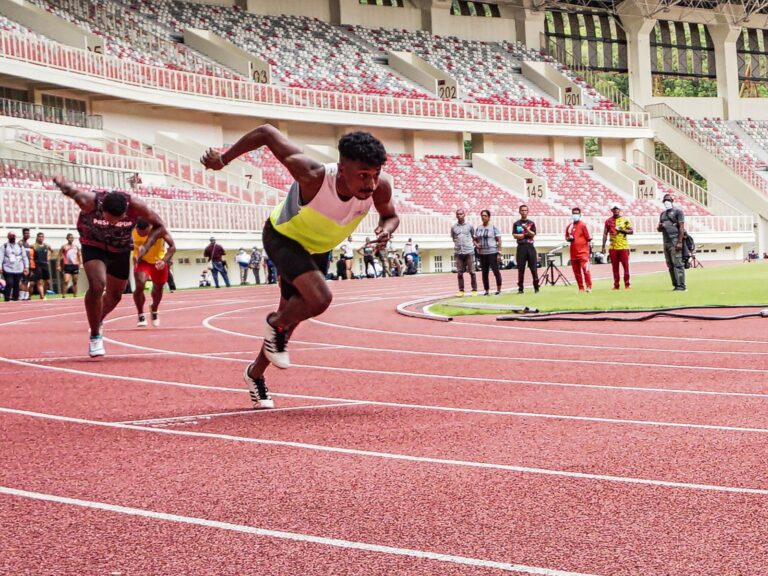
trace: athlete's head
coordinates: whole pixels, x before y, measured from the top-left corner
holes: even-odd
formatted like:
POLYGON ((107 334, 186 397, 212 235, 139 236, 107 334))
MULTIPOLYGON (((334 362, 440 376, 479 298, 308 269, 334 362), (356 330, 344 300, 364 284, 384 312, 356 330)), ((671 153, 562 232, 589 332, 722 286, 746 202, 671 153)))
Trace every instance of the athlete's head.
POLYGON ((74 238, 73 234, 70 233, 66 235, 66 240, 68 244, 72 244, 74 240, 74 238))
POLYGON ((106 219, 112 224, 122 220, 126 213, 128 208, 128 202, 127 197, 123 193, 116 191, 111 191, 106 194, 102 203, 103 212, 106 219))
POLYGON ((143 218, 139 217, 136 222, 136 227, 137 233, 141 236, 147 236, 150 231, 150 225, 148 221, 143 218))
POLYGON ((356 131, 344 135, 339 141, 338 148, 340 156, 339 165, 339 177, 342 184, 342 192, 360 199, 367 199, 372 195, 378 186, 378 182, 382 166, 386 163, 387 157, 386 151, 382 143, 369 132, 356 131))
POLYGON ((42 244, 44 241, 44 233, 40 232, 36 234, 36 241, 38 244, 42 244))
POLYGON ((31 228, 22 228, 22 237, 23 241, 27 241, 30 237, 31 234, 30 229, 31 228))
POLYGON ((457 209, 456 212, 457 221, 460 225, 464 223, 466 214, 465 213, 464 209, 457 209))

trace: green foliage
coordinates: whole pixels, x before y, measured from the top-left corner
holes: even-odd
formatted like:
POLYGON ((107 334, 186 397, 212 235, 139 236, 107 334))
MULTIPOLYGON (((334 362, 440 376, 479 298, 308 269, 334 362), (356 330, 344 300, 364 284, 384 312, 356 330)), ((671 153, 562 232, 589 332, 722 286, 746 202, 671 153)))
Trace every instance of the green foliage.
POLYGON ((585 157, 588 158, 601 155, 599 138, 595 137, 589 137, 584 140, 585 153, 585 157))
POLYGON ((669 167, 686 178, 692 181, 702 188, 707 189, 707 182, 705 178, 695 170, 681 158, 677 155, 661 141, 654 141, 655 155, 655 159, 669 167))
POLYGON ((717 82, 713 79, 658 77, 660 78, 654 82, 654 96, 679 97, 717 97, 717 82))

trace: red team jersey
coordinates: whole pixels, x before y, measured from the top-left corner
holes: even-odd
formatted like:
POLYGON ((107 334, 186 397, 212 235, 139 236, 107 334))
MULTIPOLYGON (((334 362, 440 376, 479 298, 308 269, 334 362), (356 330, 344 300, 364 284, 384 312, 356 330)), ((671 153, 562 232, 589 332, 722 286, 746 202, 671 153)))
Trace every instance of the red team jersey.
POLYGON ((589 243, 591 242, 592 238, 587 226, 584 222, 580 221, 568 225, 565 232, 566 240, 573 238, 573 240, 570 244, 570 256, 571 260, 588 260, 590 255, 589 243))

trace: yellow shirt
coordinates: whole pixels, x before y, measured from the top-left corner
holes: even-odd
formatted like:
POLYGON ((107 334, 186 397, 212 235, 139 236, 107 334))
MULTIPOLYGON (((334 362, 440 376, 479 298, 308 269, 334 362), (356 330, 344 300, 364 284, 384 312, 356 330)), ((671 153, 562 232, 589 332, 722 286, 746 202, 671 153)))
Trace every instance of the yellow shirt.
MULTIPOLYGON (((154 264, 163 259, 166 253, 165 242, 162 237, 157 239, 152 247, 147 252, 141 260, 150 264, 154 264)), ((139 249, 145 244, 150 234, 142 237, 135 228, 132 232, 134 246, 133 253, 134 258, 137 258, 139 249)))
POLYGON ((606 226, 608 229, 610 236, 610 241, 609 245, 610 249, 617 250, 629 249, 629 243, 627 234, 615 232, 617 229, 624 230, 633 227, 629 219, 623 216, 620 216, 614 220, 611 216, 606 222, 606 226))

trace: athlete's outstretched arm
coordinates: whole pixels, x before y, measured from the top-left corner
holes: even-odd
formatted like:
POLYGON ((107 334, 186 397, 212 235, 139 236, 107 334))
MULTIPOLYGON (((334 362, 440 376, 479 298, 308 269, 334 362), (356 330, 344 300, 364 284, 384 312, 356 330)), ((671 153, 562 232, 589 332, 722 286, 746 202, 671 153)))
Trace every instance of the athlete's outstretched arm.
POLYGON ((62 176, 57 176, 53 178, 54 184, 61 190, 64 195, 74 200, 79 207, 83 212, 88 213, 95 209, 95 198, 96 196, 94 192, 82 191, 74 187, 62 176))
POLYGON ((379 223, 374 231, 377 236, 376 243, 381 247, 386 245, 399 225, 399 220, 392 197, 392 189, 390 180, 386 175, 382 175, 379 180, 379 184, 373 195, 374 206, 379 214, 379 223))
POLYGON ((162 265, 160 269, 170 264, 176 251, 175 243, 170 233, 166 229, 162 237, 167 246, 166 254, 163 259, 156 263, 156 268, 162 261, 162 265))
POLYGON ((310 201, 321 187, 325 173, 323 165, 303 153, 299 147, 293 143, 272 125, 264 124, 247 133, 223 154, 209 148, 201 159, 201 163, 208 169, 219 170, 241 155, 264 146, 268 147, 275 156, 288 170, 301 187, 303 200, 310 201))

